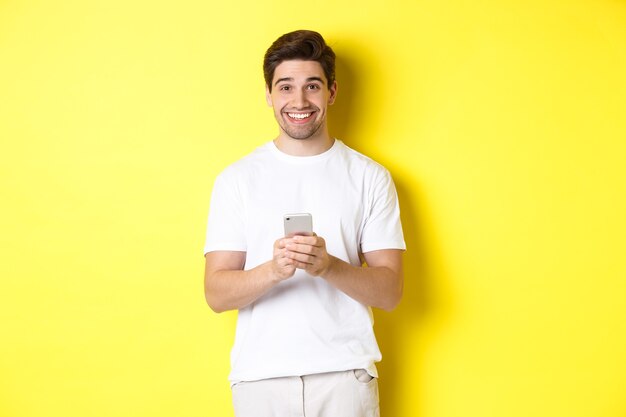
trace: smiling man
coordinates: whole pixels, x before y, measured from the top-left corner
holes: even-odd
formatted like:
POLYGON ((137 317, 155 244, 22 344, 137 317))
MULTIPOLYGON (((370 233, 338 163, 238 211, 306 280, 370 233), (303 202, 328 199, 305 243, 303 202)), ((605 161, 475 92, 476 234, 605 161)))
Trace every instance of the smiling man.
POLYGON ((264 69, 267 102, 273 109, 279 128, 278 136, 227 168, 217 177, 213 188, 205 248, 205 298, 213 311, 239 310, 235 341, 231 354, 231 384, 236 417, 295 416, 318 417, 362 417, 379 415, 376 362, 382 358, 374 334, 371 306, 391 311, 401 299, 403 285, 402 254, 405 248, 395 187, 388 171, 369 158, 351 149, 328 133, 327 110, 334 102, 338 91, 335 76, 335 55, 319 33, 301 30, 283 35, 275 41, 265 54, 264 69), (311 213, 314 233, 284 236, 283 216, 290 213, 311 213))

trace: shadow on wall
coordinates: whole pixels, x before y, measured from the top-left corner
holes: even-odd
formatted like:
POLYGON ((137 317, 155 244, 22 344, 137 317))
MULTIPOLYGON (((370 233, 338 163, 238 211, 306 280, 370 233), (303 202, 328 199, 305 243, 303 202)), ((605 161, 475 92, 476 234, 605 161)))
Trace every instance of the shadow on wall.
POLYGON ((400 178, 394 177, 400 203, 403 229, 407 250, 404 256, 404 289, 403 298, 398 308, 391 312, 375 311, 375 329, 378 342, 383 355, 383 361, 379 364, 381 416, 394 416, 407 415, 406 410, 411 410, 411 417, 420 416, 420 384, 423 379, 421 372, 423 346, 411 351, 404 346, 406 338, 410 335, 413 342, 420 333, 420 325, 429 313, 432 305, 429 287, 430 277, 424 240, 420 233, 422 217, 417 209, 411 202, 417 201, 414 189, 408 189, 400 178), (411 387, 399 387, 399 383, 409 383, 411 387), (411 395, 407 396, 408 391, 411 395))
POLYGON ((348 137, 348 133, 353 122, 351 110, 353 110, 352 103, 357 90, 356 86, 358 82, 356 75, 352 70, 355 66, 354 62, 350 62, 350 57, 342 53, 340 57, 338 52, 335 64, 336 77, 338 85, 337 98, 335 102, 329 109, 328 126, 330 134, 339 139, 344 140, 348 137))
MULTIPOLYGON (((375 328, 378 341, 383 354, 383 360, 379 365, 381 416, 392 416, 406 415, 406 409, 412 410, 411 417, 420 416, 419 383, 422 379, 420 372, 421 357, 406 358, 407 350, 403 345, 407 333, 418 334, 420 325, 431 308, 429 285, 430 277, 424 237, 420 233, 423 217, 415 203, 423 207, 419 192, 413 186, 409 189, 403 180, 390 169, 395 182, 400 202, 403 227, 407 249, 404 258, 404 268, 405 282, 403 298, 399 307, 392 312, 375 311, 375 328), (396 384, 411 380, 410 391, 396 384), (409 361, 419 366, 406 366, 409 361), (408 391, 412 393, 410 397, 405 396, 408 391)), ((360 64, 361 58, 350 54, 350 50, 339 50, 337 54, 336 69, 338 84, 338 99, 330 109, 329 130, 332 135, 343 140, 351 147, 358 150, 359 146, 356 127, 365 123, 377 131, 378 120, 358 120, 358 107, 352 103, 374 103, 373 97, 368 100, 367 91, 361 82, 362 71, 370 71, 369 66, 360 64)), ((385 164, 377 155, 367 155, 385 164)), ((410 355, 421 355, 422 348, 410 355)), ((382 108, 384 103, 377 102, 382 108)))

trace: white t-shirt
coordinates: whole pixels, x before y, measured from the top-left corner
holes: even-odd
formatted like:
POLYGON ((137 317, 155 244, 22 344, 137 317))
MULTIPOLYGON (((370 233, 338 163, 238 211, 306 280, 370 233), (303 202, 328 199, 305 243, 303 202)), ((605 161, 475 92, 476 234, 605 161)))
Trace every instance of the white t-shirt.
MULTIPOLYGON (((314 232, 325 239, 328 253, 355 266, 361 265, 359 254, 380 249, 405 249, 396 191, 390 175, 386 169, 369 158, 349 148, 337 139, 333 146, 321 155, 298 157, 284 154, 271 141, 225 169, 216 179, 213 190, 204 252, 219 251, 246 251, 245 270, 251 269, 272 259, 274 242, 284 236, 283 215, 291 213, 312 213, 314 232)), ((285 376, 294 376, 362 368, 377 377, 375 364, 382 358, 374 335, 372 309, 351 298, 319 277, 312 277, 299 268, 293 277, 278 284, 252 304, 239 311, 235 340, 231 355, 231 383, 285 376)))

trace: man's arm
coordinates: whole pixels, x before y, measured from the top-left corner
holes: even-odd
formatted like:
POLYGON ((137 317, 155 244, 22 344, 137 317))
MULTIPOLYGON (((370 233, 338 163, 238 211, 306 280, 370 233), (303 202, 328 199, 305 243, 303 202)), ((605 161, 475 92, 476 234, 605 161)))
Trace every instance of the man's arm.
POLYGON ((205 256, 205 298, 211 309, 218 313, 229 310, 240 309, 250 304, 263 295, 276 284, 294 275, 295 268, 285 256, 285 239, 278 239, 274 245, 273 259, 250 270, 243 270, 245 264, 246 252, 236 251, 220 251, 208 252, 205 256))
POLYGON ((296 236, 287 245, 287 256, 295 267, 306 270, 309 274, 322 277, 334 286, 356 300, 366 305, 383 309, 389 311, 396 307, 402 297, 403 285, 402 250, 394 249, 387 249, 368 252, 363 254, 367 266, 354 266, 329 254, 326 250, 324 239, 318 236, 296 236))

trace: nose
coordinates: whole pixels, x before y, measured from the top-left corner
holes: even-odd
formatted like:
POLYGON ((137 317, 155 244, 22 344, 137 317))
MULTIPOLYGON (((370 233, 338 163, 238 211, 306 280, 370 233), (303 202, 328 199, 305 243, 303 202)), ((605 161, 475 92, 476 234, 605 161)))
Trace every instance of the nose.
POLYGON ((305 91, 298 89, 298 91, 297 89, 293 98, 293 106, 297 109, 303 109, 307 107, 308 103, 305 91))

